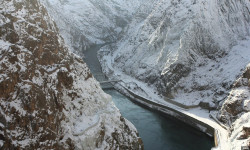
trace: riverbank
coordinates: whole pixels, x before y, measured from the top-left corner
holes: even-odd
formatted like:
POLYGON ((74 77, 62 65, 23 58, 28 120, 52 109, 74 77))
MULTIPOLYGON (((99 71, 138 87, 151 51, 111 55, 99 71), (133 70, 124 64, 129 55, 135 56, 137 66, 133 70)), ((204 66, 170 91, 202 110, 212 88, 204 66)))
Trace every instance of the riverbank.
MULTIPOLYGON (((214 122, 209 122, 211 123, 204 122, 204 120, 193 116, 184 111, 164 105, 162 105, 151 100, 145 98, 135 93, 123 86, 118 84, 115 84, 114 86, 116 90, 128 97, 134 102, 140 105, 146 106, 147 108, 155 110, 165 115, 167 115, 173 118, 183 122, 208 135, 209 136, 214 138, 214 143, 217 148, 219 146, 224 147, 228 147, 222 143, 221 142, 221 141, 225 141, 225 127, 219 124, 214 124, 214 122)), ((209 117, 212 119, 215 117, 209 117)))
MULTIPOLYGON (((165 150, 169 149, 178 150, 185 149, 189 150, 202 149, 207 150, 212 148, 214 144, 212 144, 211 138, 198 130, 189 125, 184 124, 180 121, 175 118, 177 117, 171 117, 165 113, 158 111, 149 107, 145 108, 147 105, 136 103, 140 105, 133 104, 137 101, 130 99, 129 101, 128 97, 120 94, 112 94, 116 91, 113 87, 111 94, 113 101, 117 101, 117 100, 121 99, 120 103, 124 103, 118 107, 121 112, 128 120, 133 122, 133 123, 139 131, 140 136, 143 140, 145 150, 156 149, 160 149, 165 150), (196 144, 194 145, 193 140, 196 144)), ((100 83, 109 79, 102 73, 102 69, 100 64, 96 56, 97 51, 101 48, 101 45, 95 45, 97 46, 92 46, 89 50, 85 51, 85 56, 84 60, 88 65, 92 73, 95 77, 100 83)), ((106 90, 107 83, 101 86, 106 90)), ((108 85, 109 88, 114 85, 108 85)))
POLYGON ((189 125, 186 124, 170 116, 160 112, 153 109, 150 109, 144 105, 137 103, 126 96, 122 95, 121 93, 116 90, 103 90, 112 96, 112 100, 119 109, 123 117, 129 120, 133 124, 134 124, 138 131, 140 136, 143 141, 145 150, 211 150, 214 145, 213 138, 210 137, 189 125))
POLYGON ((121 72, 116 71, 112 66, 111 60, 103 59, 103 56, 110 54, 106 51, 99 51, 98 58, 102 66, 102 70, 110 80, 123 80, 120 82, 113 85, 118 91, 131 98, 135 102, 160 112, 171 116, 209 135, 210 136, 214 136, 216 146, 222 149, 228 149, 228 132, 226 128, 220 124, 219 124, 216 118, 217 111, 211 111, 205 110, 197 106, 193 106, 188 109, 179 106, 167 101, 162 97, 158 95, 156 91, 151 87, 146 84, 139 81, 128 76, 121 72))

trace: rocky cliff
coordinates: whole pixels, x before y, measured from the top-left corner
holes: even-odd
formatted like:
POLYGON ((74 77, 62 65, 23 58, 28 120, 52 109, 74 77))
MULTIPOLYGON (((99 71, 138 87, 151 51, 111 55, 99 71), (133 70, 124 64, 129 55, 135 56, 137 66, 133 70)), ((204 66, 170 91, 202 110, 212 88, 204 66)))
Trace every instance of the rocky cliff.
POLYGON ((103 70, 111 79, 122 79, 124 83, 123 86, 130 88, 135 92, 152 99, 153 95, 159 95, 186 105, 190 105, 194 106, 199 105, 208 109, 221 109, 219 116, 220 119, 231 126, 232 133, 230 138, 231 142, 238 142, 238 144, 232 144, 232 149, 240 149, 240 143, 243 143, 247 140, 236 140, 239 133, 242 131, 244 139, 248 136, 249 131, 247 126, 241 126, 248 123, 248 110, 249 89, 246 85, 248 81, 244 76, 240 77, 249 62, 250 48, 250 0, 164 0, 154 1, 150 0, 144 1, 120 0, 99 2, 95 0, 87 0, 89 1, 78 0, 76 4, 82 4, 76 6, 73 2, 63 1, 58 2, 47 0, 46 5, 55 19, 60 25, 60 32, 62 32, 70 45, 78 45, 71 41, 73 35, 68 32, 63 23, 70 24, 75 21, 77 25, 73 25, 75 31, 79 31, 88 33, 89 44, 110 43, 100 49, 99 56, 103 70), (126 21, 121 24, 116 24, 115 18, 126 21), (61 15, 64 19, 62 22, 57 15, 61 15), (67 13, 62 12, 66 9, 67 13), (74 18, 70 16, 78 16, 74 18), (81 19, 85 21, 78 21, 81 19), (236 85, 234 84, 237 79, 236 85))
POLYGON ((48 14, 45 8, 38 0, 5 0, 0 2, 0 145, 1 149, 107 149, 142 149, 142 143, 134 126, 120 115, 119 111, 112 102, 111 97, 103 92, 98 83, 92 76, 86 64, 78 57, 70 52, 59 35, 58 29, 48 14))
POLYGON ((241 77, 234 83, 233 88, 223 105, 218 116, 221 121, 227 124, 230 128, 230 141, 232 145, 232 149, 238 149, 242 146, 245 146, 250 147, 250 119, 249 121, 250 115, 250 64, 249 64, 241 77))

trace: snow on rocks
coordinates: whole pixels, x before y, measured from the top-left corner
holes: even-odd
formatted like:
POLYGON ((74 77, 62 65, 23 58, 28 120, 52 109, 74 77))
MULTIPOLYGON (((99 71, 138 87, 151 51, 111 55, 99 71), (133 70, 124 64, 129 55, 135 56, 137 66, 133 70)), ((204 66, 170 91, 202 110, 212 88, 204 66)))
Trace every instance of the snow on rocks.
POLYGON ((249 1, 233 1, 229 3, 225 1, 196 1, 195 3, 192 1, 159 1, 153 11, 149 15, 146 19, 138 23, 134 18, 128 28, 127 34, 120 40, 110 46, 109 45, 102 48, 103 52, 102 61, 103 69, 106 66, 112 70, 113 74, 123 73, 147 84, 154 87, 159 93, 186 105, 197 104, 202 101, 208 103, 212 106, 226 97, 229 90, 234 81, 241 73, 241 69, 243 69, 249 61, 248 55, 249 55, 249 15, 247 9, 249 7, 249 1), (234 23, 238 18, 238 21, 234 23))
MULTIPOLYGON (((46 4, 55 20, 59 25, 60 31, 66 39, 67 44, 86 48, 88 44, 114 42, 103 47, 98 54, 104 73, 111 79, 117 80, 122 79, 122 85, 142 96, 158 103, 170 105, 167 101, 164 101, 164 97, 188 106, 199 105, 206 106, 207 109, 219 109, 223 104, 219 119, 223 122, 223 117, 227 118, 225 122, 231 124, 249 110, 249 87, 249 79, 240 78, 236 82, 239 87, 232 89, 235 80, 239 78, 246 66, 250 61, 249 57, 250 53, 250 17, 249 13, 250 3, 248 0, 234 0, 230 1, 224 0, 179 0, 143 1, 143 3, 135 1, 118 1, 98 2, 94 0, 84 1, 78 0, 76 4, 80 4, 84 3, 81 10, 71 2, 65 1, 61 2, 51 1, 48 0, 46 4), (113 22, 117 17, 126 21, 125 27, 119 25, 113 22), (74 21, 78 25, 73 25, 73 30, 69 31, 66 25, 74 21), (84 38, 75 33, 86 33, 84 38), (89 39, 84 43, 77 39, 89 39), (133 6, 127 4, 136 2, 133 6), (113 8, 118 8, 123 11, 118 11, 113 8), (67 9, 67 14, 62 11, 67 9), (232 117, 235 112, 237 116, 232 117), (71 17, 74 13, 75 18, 71 17), (236 106, 232 109, 229 107, 236 106), (79 15, 80 11, 83 15, 79 15), (74 35, 75 39, 70 35, 74 35)), ((190 110, 192 115, 202 120, 203 117, 195 110, 190 110)), ((221 130, 220 135, 223 139, 227 139, 227 131, 221 130)), ((231 145, 223 140, 221 143, 225 143, 221 148, 228 149, 231 145)), ((207 117, 209 113, 205 113, 207 117)))
POLYGON ((222 121, 230 126, 230 137, 229 137, 231 149, 238 150, 240 150, 241 146, 250 146, 250 124, 249 120, 250 116, 249 104, 250 92, 249 88, 250 88, 249 84, 250 74, 249 72, 250 68, 248 63, 247 68, 247 69, 246 69, 243 74, 234 84, 234 86, 230 94, 224 102, 219 114, 218 118, 222 121))
POLYGON ((70 52, 64 43, 63 39, 60 37, 56 26, 39 0, 11 0, 7 1, 2 1, 0 7, 0 94, 0 145, 1 149, 113 149, 117 148, 124 149, 141 149, 143 145, 134 126, 124 119, 111 100, 111 97, 103 92, 99 84, 93 77, 86 65, 81 58, 70 52))
POLYGON ((230 137, 231 149, 234 150, 241 150, 241 147, 244 146, 249 147, 250 145, 250 112, 247 112, 240 117, 233 123, 232 132, 230 137))

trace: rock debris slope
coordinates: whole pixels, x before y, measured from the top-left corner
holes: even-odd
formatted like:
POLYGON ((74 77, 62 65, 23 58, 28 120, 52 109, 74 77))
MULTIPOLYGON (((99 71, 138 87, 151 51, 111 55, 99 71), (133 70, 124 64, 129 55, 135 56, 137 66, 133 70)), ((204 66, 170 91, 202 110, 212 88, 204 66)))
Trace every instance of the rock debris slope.
POLYGON ((114 105, 110 96, 104 93, 97 82, 92 76, 86 64, 77 56, 69 52, 58 32, 57 28, 45 9, 38 0, 2 0, 0 3, 0 149, 105 149, 138 149, 142 148, 142 143, 134 126, 120 115, 119 111, 114 105))

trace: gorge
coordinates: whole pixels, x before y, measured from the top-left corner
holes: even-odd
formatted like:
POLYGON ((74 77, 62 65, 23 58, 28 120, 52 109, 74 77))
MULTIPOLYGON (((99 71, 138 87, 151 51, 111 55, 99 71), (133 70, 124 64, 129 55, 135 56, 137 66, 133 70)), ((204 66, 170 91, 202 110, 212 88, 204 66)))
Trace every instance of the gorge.
POLYGON ((244 0, 137 0, 73 0, 1 0, 0 5, 0 144, 1 149, 78 149, 144 149, 153 149, 188 148, 192 149, 211 148, 212 144, 208 137, 196 130, 196 129, 215 137, 216 150, 236 150, 249 149, 250 145, 250 29, 250 0, 244 0), (195 147, 186 145, 184 140, 165 143, 157 145, 157 135, 162 138, 159 142, 165 141, 164 138, 172 140, 184 137, 189 142, 193 140, 202 142, 195 147), (115 81, 111 85, 118 91, 101 89, 103 79, 115 81), (155 133, 150 136, 145 130, 141 130, 147 122, 154 123, 146 128, 155 133), (166 119, 165 116, 179 120, 187 124, 181 125, 177 120, 166 119), (154 110, 158 113, 152 112, 146 109, 154 110), (197 129, 190 128, 187 123, 197 129), (135 103, 131 103, 128 98, 135 103), (176 134, 178 137, 171 136, 176 134))
MULTIPOLYGON (((209 150, 214 146, 214 142, 213 138, 182 122, 175 119, 165 115, 147 108, 142 106, 135 103, 135 101, 131 100, 110 87, 112 85, 102 85, 104 91, 112 96, 112 99, 120 111, 123 116, 134 124, 138 131, 141 138, 142 138, 144 147, 145 150, 159 149, 162 150, 180 150, 184 149, 189 150, 201 149, 205 150, 209 150)), ((96 55, 98 51, 103 45, 99 45, 97 46, 93 46, 89 49, 84 52, 84 60, 88 65, 91 71, 96 78, 100 81, 108 79, 102 77, 102 70, 96 55)))
MULTIPOLYGON (((84 2, 80 0, 74 2, 64 1, 57 1, 47 0, 45 3, 50 13, 59 25, 59 29, 66 41, 77 54, 83 53, 78 49, 87 49, 90 45, 109 43, 100 49, 98 57, 106 76, 111 80, 122 80, 121 84, 115 84, 115 87, 128 96, 132 98, 134 93, 143 99, 149 100, 150 104, 139 101, 151 108, 151 103, 169 107, 216 128, 220 141, 218 149, 241 149, 241 147, 249 147, 250 141, 248 132, 249 104, 249 77, 246 75, 249 69, 250 41, 249 37, 250 17, 249 12, 250 2, 246 0, 239 1, 235 0, 230 1, 224 0, 220 1, 216 0, 161 0, 153 2, 149 0, 143 1, 132 1, 126 0, 107 1, 89 0, 84 2), (135 92, 131 95, 127 90, 135 92), (176 104, 183 107, 175 107, 176 104), (68 26, 72 28, 65 28, 68 26)), ((162 109, 160 108, 154 107, 154 109, 162 109)))

